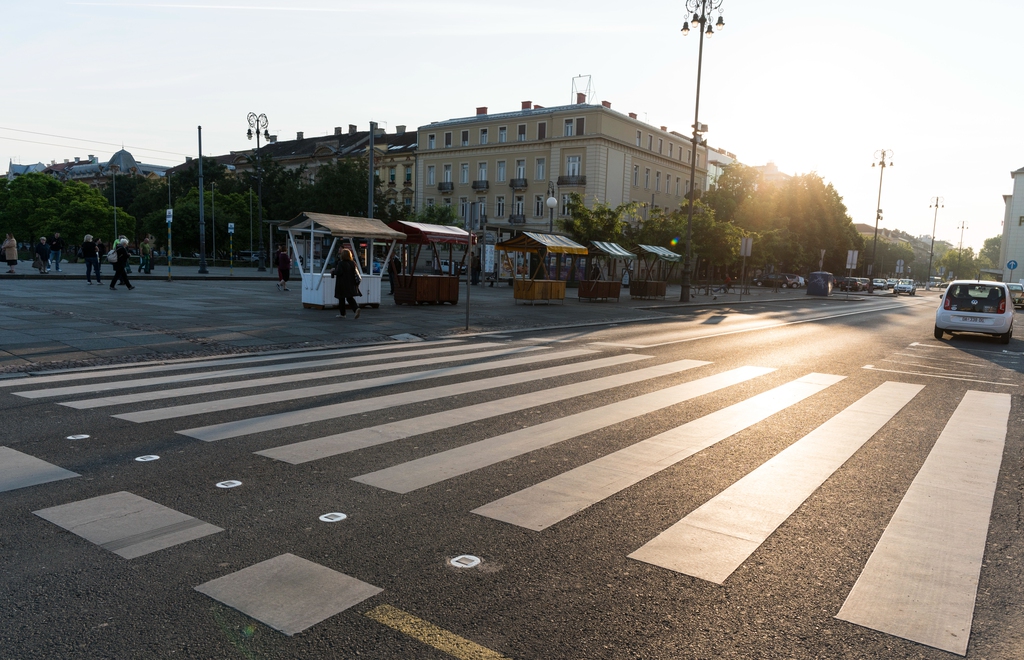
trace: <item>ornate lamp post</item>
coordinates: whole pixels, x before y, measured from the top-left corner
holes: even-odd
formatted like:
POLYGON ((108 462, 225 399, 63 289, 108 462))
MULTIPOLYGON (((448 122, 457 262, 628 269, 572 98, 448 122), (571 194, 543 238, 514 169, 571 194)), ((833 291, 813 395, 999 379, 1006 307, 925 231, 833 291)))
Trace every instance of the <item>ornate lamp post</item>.
POLYGON ((695 108, 693 131, 689 193, 690 199, 687 219, 686 246, 682 276, 680 302, 690 302, 690 276, 692 253, 692 221, 695 198, 695 172, 697 164, 697 150, 701 141, 700 134, 707 129, 698 121, 703 47, 705 37, 710 38, 715 33, 711 21, 713 13, 718 12, 718 18, 714 25, 720 30, 725 26, 721 8, 723 0, 686 0, 686 12, 693 15, 689 24, 684 23, 681 31, 684 36, 688 35, 691 26, 700 32, 695 108))
POLYGON ((940 196, 936 196, 931 199, 930 208, 935 208, 933 224, 933 230, 931 238, 931 242, 927 280, 926 285, 926 289, 930 289, 932 266, 932 262, 934 250, 934 239, 937 223, 937 213, 939 208, 944 206, 944 198, 940 196))
POLYGON ((254 130, 257 143, 256 149, 257 167, 257 181, 258 217, 260 230, 259 245, 259 261, 258 272, 265 272, 265 250, 263 238, 262 171, 262 162, 260 156, 260 143, 261 131, 265 140, 269 142, 268 120, 265 114, 257 114, 250 112, 247 117, 249 128, 247 132, 248 139, 253 139, 254 130))
POLYGON ((967 279, 962 276, 960 269, 962 257, 963 234, 966 227, 966 219, 960 223, 961 236, 959 245, 958 254, 957 269, 955 275, 958 279, 967 279))
POLYGON ((115 164, 110 164, 109 168, 112 173, 112 190, 113 194, 114 220, 114 241, 116 242, 119 236, 118 232, 117 217, 116 192, 116 175, 119 169, 119 166, 115 164))
POLYGON ((556 191, 554 182, 549 181, 548 188, 548 196, 545 203, 549 210, 549 233, 553 233, 553 221, 554 211, 558 203, 556 196, 556 191))
MULTIPOLYGON (((880 173, 878 199, 876 205, 876 219, 871 261, 871 270, 875 262, 877 246, 878 225, 882 215, 882 210, 880 207, 880 202, 882 186, 882 179, 885 168, 893 165, 892 161, 893 151, 886 149, 881 149, 874 152, 874 160, 878 162, 872 162, 872 167, 879 166, 880 173), (889 161, 888 165, 885 160, 889 161)), ((873 272, 868 272, 869 280, 868 289, 869 293, 873 291, 873 272)))

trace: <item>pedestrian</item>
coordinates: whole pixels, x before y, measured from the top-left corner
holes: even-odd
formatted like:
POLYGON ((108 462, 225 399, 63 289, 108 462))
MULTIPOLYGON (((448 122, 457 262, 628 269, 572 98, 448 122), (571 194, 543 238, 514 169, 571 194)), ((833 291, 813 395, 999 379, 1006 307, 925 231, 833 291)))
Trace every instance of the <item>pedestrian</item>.
POLYGON ((732 282, 731 278, 727 273, 724 280, 724 285, 725 291, 726 293, 730 293, 732 282))
POLYGON ((47 243, 47 237, 40 237, 40 241, 35 247, 35 261, 33 265, 38 268, 40 274, 44 274, 50 271, 49 259, 50 257, 50 247, 47 243))
POLYGON ((279 245, 275 257, 277 264, 279 279, 277 286, 279 290, 288 291, 287 283, 289 280, 292 263, 287 250, 283 245, 279 245))
POLYGON ((592 265, 589 280, 596 281, 601 279, 601 269, 598 263, 595 261, 592 265))
POLYGON ((393 254, 390 262, 389 273, 390 290, 389 295, 394 295, 395 288, 396 276, 402 274, 402 262, 400 258, 397 254, 393 254))
POLYGON ((61 272, 60 264, 65 243, 61 236, 60 232, 55 232, 49 243, 50 247, 51 260, 57 272, 61 272))
POLYGON ((99 266, 99 255, 97 245, 92 235, 87 234, 84 238, 81 251, 86 267, 87 284, 92 285, 92 272, 95 271, 97 284, 101 284, 99 266))
POLYGON ((127 268, 129 257, 129 253, 127 248, 128 244, 127 238, 123 238, 116 242, 116 248, 117 259, 114 265, 114 275, 110 285, 110 290, 115 290, 118 282, 122 283, 130 290, 136 288, 130 282, 127 276, 127 268))
POLYGON ((474 285, 478 285, 480 281, 481 267, 481 261, 478 253, 473 253, 471 260, 471 283, 474 285))
POLYGON ((354 262, 352 252, 348 249, 342 249, 340 264, 332 272, 332 277, 336 278, 335 289, 335 296, 339 302, 340 313, 339 317, 346 318, 346 308, 350 305, 355 312, 355 318, 358 319, 360 315, 360 309, 354 299, 362 295, 358 288, 361 280, 354 262))
POLYGON ((152 246, 150 236, 145 237, 141 246, 141 252, 140 271, 146 274, 151 273, 152 246))
MULTIPOLYGON (((115 241, 114 245, 115 251, 123 241, 127 251, 128 242, 128 238, 124 235, 119 235, 117 240, 115 241)), ((129 259, 126 263, 125 268, 125 273, 129 274, 133 272, 130 265, 130 259, 131 253, 129 250, 129 259)))
POLYGON ((15 267, 18 262, 18 253, 17 242, 12 233, 8 232, 2 246, 4 257, 9 268, 7 272, 12 274, 15 273, 15 267))

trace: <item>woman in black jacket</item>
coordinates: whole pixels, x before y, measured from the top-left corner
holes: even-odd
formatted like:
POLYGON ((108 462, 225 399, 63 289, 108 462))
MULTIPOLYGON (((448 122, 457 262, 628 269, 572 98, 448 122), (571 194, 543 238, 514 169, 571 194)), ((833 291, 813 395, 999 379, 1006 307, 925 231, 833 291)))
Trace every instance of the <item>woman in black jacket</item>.
POLYGON ((129 259, 129 253, 127 249, 128 241, 125 237, 116 243, 117 262, 114 265, 114 275, 110 285, 110 290, 115 290, 116 284, 120 281, 130 290, 136 288, 130 284, 126 271, 129 259))
POLYGON ((358 319, 360 315, 360 310, 354 298, 359 294, 358 288, 359 280, 352 253, 349 249, 343 249, 341 253, 341 261, 331 274, 336 278, 335 291, 335 297, 339 299, 340 315, 341 319, 346 316, 346 308, 350 305, 355 312, 355 318, 358 319))
POLYGON ((81 251, 86 267, 87 284, 92 284, 92 272, 95 271, 97 284, 102 284, 100 279, 99 260, 99 256, 96 243, 93 239, 92 235, 87 234, 81 247, 81 251))

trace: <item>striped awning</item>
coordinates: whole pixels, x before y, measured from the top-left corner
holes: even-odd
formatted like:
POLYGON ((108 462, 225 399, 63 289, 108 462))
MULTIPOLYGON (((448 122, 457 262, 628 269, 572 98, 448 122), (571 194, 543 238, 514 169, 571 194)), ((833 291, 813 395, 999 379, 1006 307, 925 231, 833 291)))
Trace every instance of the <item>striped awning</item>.
POLYGON ((471 239, 471 234, 459 227, 404 221, 394 221, 387 224, 390 229, 404 233, 407 237, 405 243, 426 244, 432 242, 458 244, 468 244, 471 239))
POLYGON ((564 236, 531 232, 523 232, 522 234, 497 244, 495 248, 509 252, 523 252, 536 253, 545 248, 548 253, 585 255, 589 252, 585 247, 564 236))
POLYGON ((635 255, 625 249, 616 243, 597 241, 591 241, 591 245, 594 249, 603 254, 608 256, 630 260, 634 259, 635 255))
POLYGON ((676 263, 682 260, 681 255, 675 253, 665 248, 658 246, 653 246, 640 244, 636 247, 642 251, 655 256, 660 259, 666 261, 676 263))

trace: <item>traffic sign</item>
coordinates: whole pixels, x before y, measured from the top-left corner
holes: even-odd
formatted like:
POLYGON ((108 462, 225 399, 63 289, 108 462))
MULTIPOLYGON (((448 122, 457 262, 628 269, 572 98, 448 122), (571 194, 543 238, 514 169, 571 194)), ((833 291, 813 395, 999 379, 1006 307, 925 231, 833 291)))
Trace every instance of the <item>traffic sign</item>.
POLYGON ((742 237, 741 239, 740 256, 747 257, 751 256, 752 248, 752 237, 742 237))
POLYGON ((228 223, 228 233, 233 235, 234 231, 234 227, 235 227, 234 223, 228 223))
POLYGON ((173 218, 173 209, 167 209, 166 214, 166 222, 169 226, 172 222, 173 218))
POLYGON ((1007 268, 1010 270, 1014 270, 1018 268, 1018 263, 1014 260, 1010 260, 1007 264, 1007 268))
POLYGON ((848 250, 848 254, 846 267, 849 269, 853 269, 857 267, 858 256, 859 252, 858 250, 848 250))

